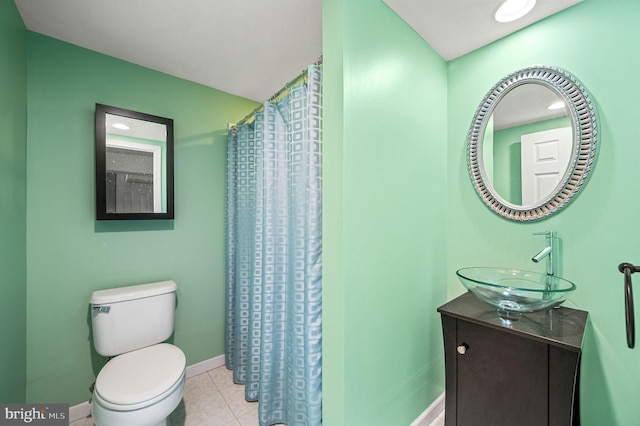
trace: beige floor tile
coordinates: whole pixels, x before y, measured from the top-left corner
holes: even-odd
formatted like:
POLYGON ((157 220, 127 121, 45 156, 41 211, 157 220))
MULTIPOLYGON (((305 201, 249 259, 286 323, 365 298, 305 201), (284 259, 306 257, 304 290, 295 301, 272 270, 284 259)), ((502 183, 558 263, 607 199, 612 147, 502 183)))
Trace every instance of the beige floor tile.
POLYGON ((186 400, 197 400, 198 398, 217 393, 219 393, 219 390, 211 379, 207 373, 188 378, 186 382, 184 395, 186 400))
POLYGON ((441 414, 432 422, 430 426, 443 426, 445 425, 444 420, 444 412, 441 414))
POLYGON ((259 426, 258 415, 258 410, 256 406, 255 408, 241 416, 238 417, 239 424, 242 426, 259 426))
POLYGON ((257 402, 247 402, 245 399, 245 386, 241 385, 235 385, 225 388, 220 391, 222 395, 236 417, 240 417, 250 411, 257 409, 257 402))
POLYGON ((93 417, 88 417, 72 422, 70 422, 70 426, 93 426, 94 424, 92 418, 93 417))
POLYGON ((216 388, 212 381, 207 376, 208 387, 204 380, 195 380, 188 385, 194 384, 194 386, 188 386, 182 402, 170 416, 172 426, 197 426, 201 425, 216 426, 223 426, 235 420, 234 414, 219 391, 216 388), (202 386, 195 386, 197 384, 202 386))
POLYGON ((219 390, 220 390, 234 386, 233 379, 233 371, 226 368, 227 367, 222 366, 212 370, 207 373, 211 379, 215 384, 219 390))

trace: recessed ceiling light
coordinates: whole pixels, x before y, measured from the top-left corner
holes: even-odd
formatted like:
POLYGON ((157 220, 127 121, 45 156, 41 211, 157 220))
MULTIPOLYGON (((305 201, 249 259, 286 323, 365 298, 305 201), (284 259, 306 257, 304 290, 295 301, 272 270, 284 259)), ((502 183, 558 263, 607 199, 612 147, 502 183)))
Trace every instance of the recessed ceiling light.
POLYGON ((552 110, 561 109, 565 107, 565 103, 562 101, 557 101, 547 106, 548 111, 549 110, 552 110))
POLYGON ((505 0, 499 7, 494 16, 497 22, 510 22, 518 19, 524 16, 532 10, 537 0, 505 0))
POLYGON ((115 123, 111 125, 113 126, 112 127, 123 130, 129 130, 130 128, 130 127, 123 123, 115 123))

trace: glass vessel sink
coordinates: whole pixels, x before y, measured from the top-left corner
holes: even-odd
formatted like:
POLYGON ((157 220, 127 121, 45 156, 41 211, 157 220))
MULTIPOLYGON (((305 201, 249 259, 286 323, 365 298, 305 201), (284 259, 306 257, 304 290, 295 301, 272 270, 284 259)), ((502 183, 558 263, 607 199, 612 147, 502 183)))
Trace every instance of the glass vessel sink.
POLYGON ((575 284, 565 279, 543 273, 504 268, 480 267, 461 268, 456 273, 463 285, 480 300, 496 308, 501 318, 510 321, 517 320, 523 313, 527 313, 550 309, 559 305, 568 298, 576 288, 575 284))

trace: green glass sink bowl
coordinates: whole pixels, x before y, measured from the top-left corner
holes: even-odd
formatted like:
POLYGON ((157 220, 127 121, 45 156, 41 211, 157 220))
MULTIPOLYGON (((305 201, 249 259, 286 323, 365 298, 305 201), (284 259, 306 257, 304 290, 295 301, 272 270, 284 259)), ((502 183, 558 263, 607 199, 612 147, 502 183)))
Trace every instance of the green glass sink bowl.
POLYGON ((576 289, 575 284, 565 279, 535 272, 514 269, 486 267, 470 267, 459 269, 456 273, 462 284, 474 295, 482 301, 496 308, 500 317, 506 320, 516 320, 524 313, 536 312, 550 309, 559 305, 567 299, 576 289))

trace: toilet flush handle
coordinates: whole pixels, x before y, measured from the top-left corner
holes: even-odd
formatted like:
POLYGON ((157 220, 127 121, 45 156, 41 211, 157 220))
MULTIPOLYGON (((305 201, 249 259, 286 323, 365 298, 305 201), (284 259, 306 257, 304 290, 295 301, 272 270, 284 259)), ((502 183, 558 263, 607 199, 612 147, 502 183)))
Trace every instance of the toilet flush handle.
POLYGON ((109 313, 110 311, 110 306, 94 306, 92 307, 93 311, 94 311, 98 313, 109 313))

